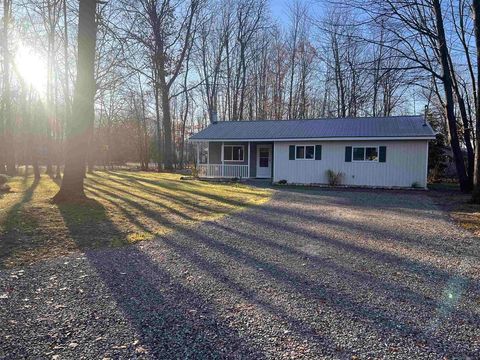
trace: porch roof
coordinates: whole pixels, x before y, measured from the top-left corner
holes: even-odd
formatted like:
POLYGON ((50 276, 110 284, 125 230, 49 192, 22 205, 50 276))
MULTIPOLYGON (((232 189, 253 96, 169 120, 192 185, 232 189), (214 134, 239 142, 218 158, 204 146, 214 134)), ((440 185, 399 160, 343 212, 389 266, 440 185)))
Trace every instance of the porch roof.
POLYGON ((411 116, 372 117, 356 118, 334 118, 299 120, 287 120, 231 121, 223 121, 212 124, 198 133, 190 137, 190 141, 274 141, 307 140, 376 139, 433 139, 435 134, 430 125, 425 124, 423 115, 411 116))

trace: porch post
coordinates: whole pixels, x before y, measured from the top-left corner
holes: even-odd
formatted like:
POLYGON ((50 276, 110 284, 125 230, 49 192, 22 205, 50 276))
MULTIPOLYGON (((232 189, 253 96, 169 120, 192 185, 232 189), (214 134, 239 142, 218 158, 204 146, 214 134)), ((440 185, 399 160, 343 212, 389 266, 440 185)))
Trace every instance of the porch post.
POLYGON ((210 168, 210 161, 209 163, 210 157, 210 144, 211 143, 207 142, 207 172, 206 170, 207 177, 210 177, 211 176, 210 171, 211 171, 210 168))
POLYGON ((250 142, 248 142, 248 155, 247 155, 248 157, 247 162, 248 166, 247 173, 247 178, 250 178, 250 161, 251 155, 250 153, 251 149, 250 142))
POLYGON ((196 150, 197 154, 196 161, 196 166, 197 172, 200 164, 200 147, 199 142, 196 142, 196 150))
POLYGON ((224 177, 224 143, 222 140, 221 153, 221 177, 224 177))

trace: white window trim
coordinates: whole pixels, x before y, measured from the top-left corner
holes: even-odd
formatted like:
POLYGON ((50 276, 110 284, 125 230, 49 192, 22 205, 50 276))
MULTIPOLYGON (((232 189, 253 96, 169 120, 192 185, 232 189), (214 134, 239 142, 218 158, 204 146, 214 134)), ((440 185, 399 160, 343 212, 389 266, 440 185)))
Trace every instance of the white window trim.
POLYGON ((379 146, 352 146, 352 162, 369 163, 374 163, 379 162, 380 153, 379 152, 379 146), (366 148, 376 148, 377 150, 377 156, 376 160, 367 160, 366 157, 366 148), (354 160, 354 149, 356 148, 363 148, 364 150, 364 160, 354 160))
POLYGON ((295 160, 304 160, 308 161, 315 160, 316 154, 316 146, 314 145, 295 145, 295 160), (313 146, 314 149, 313 158, 306 158, 306 147, 308 146, 313 146), (304 147, 304 153, 305 157, 303 158, 297 158, 297 147, 304 147))
MULTIPOLYGON (((245 149, 244 145, 222 145, 222 147, 223 161, 234 162, 244 162, 245 160, 245 149), (242 149, 242 159, 240 160, 229 160, 225 159, 225 147, 241 147, 242 149)), ((233 148, 232 150, 232 158, 233 156, 233 148)))

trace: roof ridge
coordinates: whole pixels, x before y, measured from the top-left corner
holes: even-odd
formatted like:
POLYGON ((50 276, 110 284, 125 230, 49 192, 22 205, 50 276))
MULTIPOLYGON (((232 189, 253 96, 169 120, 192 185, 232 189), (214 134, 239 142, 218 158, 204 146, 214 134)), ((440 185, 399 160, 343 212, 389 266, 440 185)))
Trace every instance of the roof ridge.
POLYGON ((257 122, 282 122, 305 121, 312 121, 335 120, 346 120, 369 119, 380 119, 403 118, 422 118, 423 120, 424 115, 396 115, 392 116, 380 116, 374 117, 370 116, 354 117, 335 117, 319 118, 297 119, 274 119, 252 120, 220 120, 215 123, 234 123, 257 122))

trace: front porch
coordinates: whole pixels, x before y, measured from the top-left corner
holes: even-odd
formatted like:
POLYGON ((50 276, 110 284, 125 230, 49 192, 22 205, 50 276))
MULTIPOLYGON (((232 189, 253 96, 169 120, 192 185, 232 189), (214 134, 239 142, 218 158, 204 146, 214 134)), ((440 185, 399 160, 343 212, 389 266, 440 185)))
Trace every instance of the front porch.
POLYGON ((273 142, 229 142, 212 141, 208 142, 197 142, 197 148, 196 165, 198 176, 206 178, 238 178, 242 179, 253 178, 263 178, 267 179, 273 177, 273 142))

